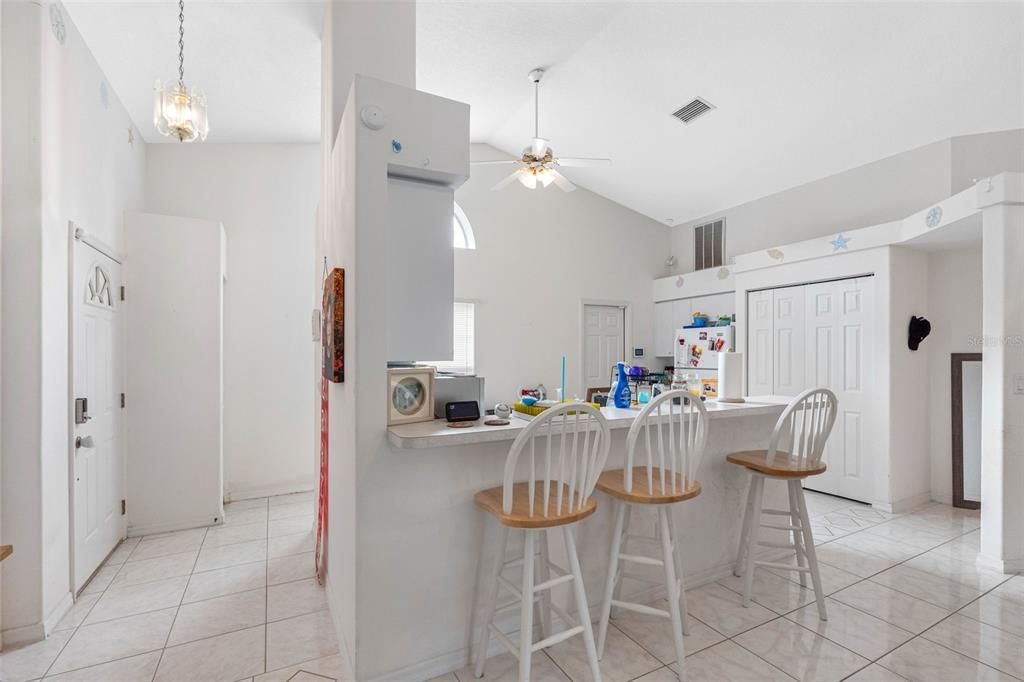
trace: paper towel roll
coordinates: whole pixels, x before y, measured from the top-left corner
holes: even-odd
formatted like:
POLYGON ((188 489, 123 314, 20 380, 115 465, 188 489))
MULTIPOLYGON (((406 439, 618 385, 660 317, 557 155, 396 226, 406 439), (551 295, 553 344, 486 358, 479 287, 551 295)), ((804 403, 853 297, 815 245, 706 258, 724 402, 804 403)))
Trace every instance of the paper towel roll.
POLYGON ((731 352, 719 352, 718 365, 718 402, 744 402, 742 395, 743 353, 731 352))

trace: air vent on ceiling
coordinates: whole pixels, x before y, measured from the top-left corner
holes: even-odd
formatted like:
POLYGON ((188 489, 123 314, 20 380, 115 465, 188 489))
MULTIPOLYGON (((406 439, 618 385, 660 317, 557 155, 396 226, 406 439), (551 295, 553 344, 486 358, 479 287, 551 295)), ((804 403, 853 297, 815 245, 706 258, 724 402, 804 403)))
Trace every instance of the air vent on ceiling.
POLYGON ((677 110, 672 115, 684 123, 689 124, 695 119, 713 109, 713 105, 698 97, 677 110))

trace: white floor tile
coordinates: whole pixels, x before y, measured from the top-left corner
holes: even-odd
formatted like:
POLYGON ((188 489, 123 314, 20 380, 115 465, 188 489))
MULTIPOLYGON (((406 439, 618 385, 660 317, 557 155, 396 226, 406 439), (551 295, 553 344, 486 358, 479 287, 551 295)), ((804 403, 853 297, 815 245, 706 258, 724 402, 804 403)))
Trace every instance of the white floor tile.
POLYGON ((161 655, 161 651, 155 651, 139 655, 44 678, 47 682, 151 682, 161 655))
POLYGON ((203 572, 248 563, 258 562, 266 560, 267 540, 257 540, 219 547, 203 548, 200 552, 195 572, 203 572))
POLYGON ((728 636, 733 636, 777 617, 777 614, 753 602, 746 609, 742 604, 742 596, 718 584, 709 584, 696 589, 687 591, 688 609, 690 613, 719 632, 728 636))
MULTIPOLYGON (((619 617, 610 622, 650 652, 663 663, 673 663, 676 659, 673 636, 670 621, 659 617, 640 614, 623 610, 619 617)), ((703 649, 722 641, 726 638, 699 620, 691 612, 689 622, 690 634, 684 637, 684 647, 687 657, 703 649)), ((667 610, 669 605, 665 598, 651 605, 656 608, 667 610)))
POLYGON ((253 523, 223 526, 209 529, 203 543, 203 549, 215 547, 219 547, 246 542, 265 539, 267 535, 267 522, 257 522, 253 523))
POLYGON ((860 532, 860 533, 877 537, 881 537, 917 549, 918 553, 929 550, 946 542, 951 537, 942 535, 936 535, 921 527, 903 524, 898 519, 893 521, 877 525, 860 532))
POLYGON ((113 588, 139 584, 188 575, 192 572, 198 553, 198 549, 188 552, 173 554, 156 558, 128 562, 122 567, 109 585, 113 588))
POLYGON ((72 631, 55 632, 45 640, 15 647, 5 648, 0 654, 0 680, 7 682, 22 682, 42 677, 50 666, 57 658, 72 635, 72 631))
POLYGON ((269 497, 269 506, 272 508, 277 506, 297 504, 300 503, 315 504, 316 500, 316 494, 313 490, 269 497))
POLYGON ((266 634, 264 624, 256 627, 168 648, 164 651, 154 682, 181 682, 187 680, 210 682, 232 682, 264 672, 264 663, 266 634))
POLYGON ((779 619, 749 631, 736 638, 736 642, 785 672, 799 680, 839 681, 867 665, 870 661, 788 620, 779 619))
POLYGON ((339 653, 338 642, 328 610, 267 624, 267 667, 272 670, 339 653))
POLYGON ((55 628, 55 631, 77 628, 85 619, 100 597, 100 593, 84 594, 78 597, 71 609, 68 611, 55 628))
POLYGON ((314 551, 302 554, 289 556, 269 560, 268 565, 268 583, 272 585, 306 579, 315 576, 314 551))
POLYGON ((168 647, 252 627, 263 624, 266 620, 266 591, 262 588, 184 605, 180 608, 169 638, 168 647))
POLYGON ((907 679, 916 682, 964 682, 970 680, 981 682, 1009 682, 1013 678, 970 658, 922 638, 916 638, 878 661, 880 665, 907 679))
MULTIPOLYGON (((255 682, 294 682, 294 676, 300 672, 307 673, 339 682, 355 682, 351 667, 342 655, 338 654, 309 661, 270 672, 255 677, 255 682)), ((323 682, 322 678, 316 682, 323 682)))
POLYGON ((229 509, 225 506, 225 516, 223 524, 219 527, 226 527, 256 523, 261 523, 265 525, 268 519, 268 511, 265 503, 263 507, 240 510, 229 509))
POLYGON ((1002 585, 961 609, 959 613, 979 621, 996 627, 1018 636, 1024 637, 1024 599, 1020 599, 1015 596, 1014 588, 1020 578, 1014 578, 1009 582, 1002 585))
POLYGON ((268 507, 268 497, 240 500, 229 502, 224 505, 225 515, 226 516, 232 513, 254 509, 261 509, 266 510, 268 507))
POLYGON ((84 625, 76 631, 50 670, 51 675, 161 649, 165 643, 177 610, 172 608, 92 625, 84 625))
POLYGON ((191 577, 182 603, 189 603, 249 590, 266 587, 266 561, 261 561, 203 572, 194 573, 191 577))
POLYGON ((871 577, 870 581, 883 585, 926 601, 951 611, 958 609, 980 595, 982 590, 910 567, 909 563, 904 563, 871 577))
POLYGON ((816 605, 809 605, 786 616, 786 618, 868 659, 875 660, 896 648, 913 637, 913 633, 909 632, 833 599, 829 598, 826 602, 828 621, 820 620, 816 605))
MULTIPOLYGON (((504 653, 487 659, 483 678, 489 682, 518 682, 518 660, 510 653, 504 653)), ((542 652, 536 652, 531 658, 529 680, 540 682, 569 682, 570 678, 566 676, 550 658, 542 652)), ((475 680, 472 665, 456 671, 456 675, 460 682, 464 680, 475 680)))
MULTIPOLYGON (((605 653, 600 662, 601 677, 608 682, 625 682, 662 667, 662 663, 616 628, 611 626, 608 632, 605 653)), ((581 634, 545 650, 548 655, 572 680, 591 680, 591 673, 584 642, 581 634)), ((561 625, 554 625, 555 629, 561 629, 561 625)))
POLYGON ((276 537, 286 535, 292 535, 304 532, 311 532, 314 525, 314 519, 311 513, 307 515, 291 517, 268 521, 268 537, 276 537))
POLYGON ((869 581, 864 581, 836 593, 831 597, 836 600, 865 612, 903 629, 918 634, 948 615, 950 611, 876 583, 869 581))
POLYGON ((871 664, 855 674, 847 678, 845 682, 904 682, 905 678, 891 671, 876 664, 871 664))
MULTIPOLYGON (((810 589, 804 588, 799 585, 764 568, 759 568, 755 571, 752 589, 752 600, 757 603, 781 615, 789 612, 815 600, 814 592, 810 589)), ((744 578, 731 575, 717 582, 742 596, 744 588, 744 578)), ((808 576, 808 587, 812 583, 808 576)))
POLYGON ((273 521, 281 519, 297 517, 312 518, 315 511, 315 507, 313 502, 301 502, 289 504, 279 504, 270 508, 269 515, 269 519, 273 521))
POLYGON ((1011 576, 1002 573, 991 569, 980 567, 973 560, 965 561, 945 555, 930 552, 913 558, 904 563, 908 567, 959 583, 980 591, 987 591, 1008 580, 1011 576))
POLYGON ((323 610, 328 608, 325 590, 315 578, 276 585, 271 585, 267 591, 267 617, 268 621, 274 621, 323 610))
POLYGON ((83 623, 88 625, 129 616, 179 606, 188 582, 188 576, 135 585, 109 588, 101 597, 83 623))
POLYGON ((200 528, 159 535, 145 538, 138 544, 128 557, 128 561, 135 561, 199 550, 207 530, 206 528, 200 528))
POLYGON ((816 547, 817 556, 820 564, 832 566, 859 578, 866 578, 892 567, 897 564, 899 560, 873 554, 865 551, 861 548, 852 546, 843 541, 837 541, 816 547))
MULTIPOLYGON (((685 664, 685 679, 689 682, 722 682, 728 680, 747 682, 792 682, 792 678, 779 669, 732 641, 725 641, 686 658, 685 664)), ((678 669, 678 662, 672 665, 673 671, 678 669)))
POLYGON ((269 539, 268 552, 268 557, 271 559, 315 551, 314 535, 312 531, 307 532, 274 537, 269 539))
POLYGON ((923 633, 923 637, 969 657, 980 661, 1003 672, 1024 679, 1024 639, 994 627, 963 616, 955 614, 923 633))
POLYGON ((104 565, 98 569, 81 592, 82 595, 95 594, 103 592, 111 583, 121 568, 120 564, 116 565, 104 565))

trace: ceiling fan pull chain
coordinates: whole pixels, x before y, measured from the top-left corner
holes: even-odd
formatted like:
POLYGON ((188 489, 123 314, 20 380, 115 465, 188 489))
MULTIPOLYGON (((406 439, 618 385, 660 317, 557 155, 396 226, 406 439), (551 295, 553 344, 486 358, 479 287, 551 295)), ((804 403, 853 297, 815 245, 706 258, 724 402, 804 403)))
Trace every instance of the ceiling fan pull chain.
POLYGON ((184 16, 184 0, 179 0, 179 73, 179 84, 184 86, 183 65, 184 37, 184 30, 183 26, 184 16))
POLYGON ((534 137, 539 139, 539 80, 534 81, 535 91, 535 133, 534 137))

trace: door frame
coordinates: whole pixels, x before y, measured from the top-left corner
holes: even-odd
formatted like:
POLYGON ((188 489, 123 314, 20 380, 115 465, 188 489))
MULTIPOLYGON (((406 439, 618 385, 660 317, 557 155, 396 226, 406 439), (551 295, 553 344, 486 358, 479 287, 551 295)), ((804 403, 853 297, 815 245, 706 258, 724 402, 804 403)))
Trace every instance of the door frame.
POLYGON ((952 469, 952 506, 967 509, 980 509, 981 501, 966 500, 964 496, 963 427, 963 362, 983 362, 983 353, 951 353, 951 427, 952 447, 951 451, 952 469))
MULTIPOLYGON (((76 598, 76 535, 75 512, 76 508, 75 481, 75 319, 76 285, 79 273, 76 267, 76 242, 80 242, 108 258, 123 266, 125 259, 117 250, 90 234, 73 221, 68 220, 68 249, 68 356, 67 360, 68 370, 68 452, 69 576, 69 589, 76 598)), ((125 498, 127 497, 126 484, 127 451, 122 449, 123 454, 120 475, 120 488, 125 498)), ((127 419, 127 410, 125 410, 120 423, 120 434, 122 446, 126 445, 127 419)), ((126 535, 127 516, 121 515, 121 534, 122 540, 126 535)), ((122 377, 126 378, 127 367, 122 353, 122 377)), ((128 326, 122 324, 122 341, 126 343, 125 334, 128 326)), ((122 267, 120 282, 124 285, 124 271, 122 267)), ((122 315, 124 310, 122 301, 122 315)))
MULTIPOLYGON (((581 298, 579 310, 579 337, 578 341, 579 353, 579 360, 578 364, 580 387, 578 395, 585 395, 587 390, 585 385, 586 369, 586 321, 585 310, 587 306, 596 306, 615 307, 623 310, 623 361, 629 361, 625 358, 627 351, 633 347, 632 341, 633 337, 632 330, 632 303, 624 300, 581 298)), ((648 356, 645 349, 645 361, 648 356)))

